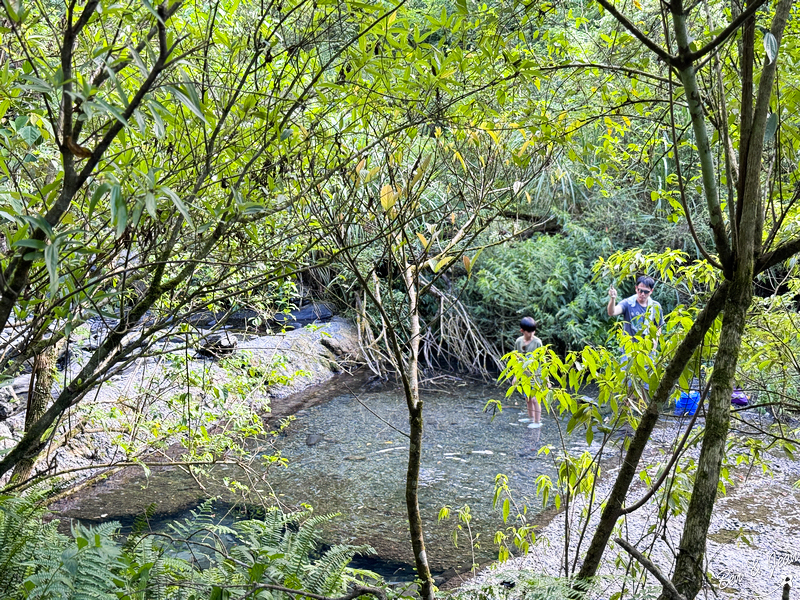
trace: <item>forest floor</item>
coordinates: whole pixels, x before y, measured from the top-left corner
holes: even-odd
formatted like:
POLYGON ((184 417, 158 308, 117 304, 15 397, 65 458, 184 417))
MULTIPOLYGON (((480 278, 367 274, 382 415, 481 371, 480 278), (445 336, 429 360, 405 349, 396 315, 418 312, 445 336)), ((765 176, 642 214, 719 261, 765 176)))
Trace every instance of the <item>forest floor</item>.
MULTIPOLYGON (((800 584, 800 489, 795 485, 800 479, 800 462, 780 451, 763 454, 763 466, 742 465, 730 468, 725 493, 718 496, 709 529, 705 568, 709 578, 699 598, 779 598, 787 575, 800 584)), ((558 576, 564 574, 564 547, 569 547, 569 566, 571 571, 580 565, 574 559, 580 537, 579 527, 575 525, 565 528, 565 518, 575 519, 584 505, 577 501, 568 511, 547 511, 539 518, 536 544, 529 554, 486 569, 463 587, 462 591, 504 581, 521 581, 530 576, 558 576), (570 532, 566 541, 565 530, 570 532)), ((628 516, 615 533, 649 555, 663 573, 671 573, 683 528, 684 516, 659 515, 659 493, 641 508, 628 516)), ((660 590, 652 575, 643 585, 640 565, 635 565, 636 576, 625 576, 631 569, 629 556, 613 543, 607 549, 599 574, 597 598, 607 598, 624 589, 626 597, 655 597, 660 590)), ((686 425, 677 420, 667 419, 657 429, 643 459, 652 476, 669 458, 668 450, 686 425)), ((608 496, 619 468, 618 458, 615 465, 607 467, 598 484, 596 496, 600 499, 608 496)), ((579 552, 584 553, 599 515, 596 511, 591 517, 579 552)), ((638 500, 647 490, 648 486, 637 478, 628 496, 638 500)), ((525 587, 521 585, 507 595, 508 600, 522 593, 525 587)), ((743 431, 735 432, 743 442, 750 433, 743 431)), ((688 449, 687 454, 697 458, 697 447, 688 449)))

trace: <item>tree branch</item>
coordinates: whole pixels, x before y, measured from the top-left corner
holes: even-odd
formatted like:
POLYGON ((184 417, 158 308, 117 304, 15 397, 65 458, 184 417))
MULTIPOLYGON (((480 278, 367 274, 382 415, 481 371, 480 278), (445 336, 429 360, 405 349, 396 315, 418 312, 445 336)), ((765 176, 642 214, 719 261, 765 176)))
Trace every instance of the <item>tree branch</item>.
POLYGON ((754 275, 761 273, 775 266, 797 254, 800 250, 800 238, 796 238, 783 244, 771 252, 761 255, 756 262, 754 270, 754 275))
POLYGON ((620 538, 613 540, 642 565, 645 569, 655 576, 658 581, 662 584, 664 591, 667 595, 675 600, 687 600, 678 591, 669 579, 667 579, 653 563, 633 546, 626 541, 620 538))
POLYGON ((611 71, 617 71, 650 79, 664 83, 669 83, 670 79, 644 71, 624 66, 614 65, 599 63, 570 63, 560 65, 540 68, 539 70, 543 72, 555 71, 565 69, 585 69, 594 68, 611 71))
POLYGON ((701 411, 696 410, 691 420, 683 437, 675 451, 672 458, 664 469, 660 477, 651 487, 640 500, 636 502, 632 505, 621 510, 621 515, 629 514, 637 510, 647 502, 651 498, 664 482, 676 461, 677 461, 693 427, 701 411))
POLYGON ((669 82, 670 96, 670 116, 671 132, 675 157, 676 174, 678 182, 681 203, 690 233, 698 249, 704 258, 714 267, 723 270, 722 265, 713 257, 710 254, 700 239, 696 232, 686 196, 681 167, 681 161, 679 153, 678 138, 675 123, 675 115, 672 88, 672 82, 671 78, 669 82))
POLYGON ((751 5, 728 25, 719 35, 706 45, 694 52, 690 52, 684 59, 688 62, 694 62, 716 49, 720 45, 724 43, 732 34, 766 2, 766 0, 755 0, 751 5))
POLYGON ((651 40, 628 19, 614 7, 611 3, 606 0, 596 0, 600 5, 611 14, 635 37, 645 46, 657 55, 663 61, 672 67, 676 64, 677 59, 651 40))
POLYGON ((679 75, 684 88, 696 142, 698 157, 700 162, 703 188, 709 216, 709 224, 712 230, 716 249, 727 278, 731 277, 732 267, 730 263, 731 247, 719 201, 714 162, 705 121, 705 116, 703 108, 694 65, 685 60, 689 53, 690 38, 685 16, 680 0, 673 0, 671 6, 674 31, 680 59, 679 75))

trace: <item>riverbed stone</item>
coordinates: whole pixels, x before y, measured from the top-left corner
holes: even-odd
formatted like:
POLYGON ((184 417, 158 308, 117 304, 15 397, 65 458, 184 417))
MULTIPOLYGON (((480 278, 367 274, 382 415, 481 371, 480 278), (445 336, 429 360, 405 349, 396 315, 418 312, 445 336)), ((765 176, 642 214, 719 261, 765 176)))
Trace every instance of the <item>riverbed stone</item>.
POLYGON ((0 389, 0 422, 4 421, 12 416, 17 412, 25 408, 24 404, 17 394, 12 386, 7 386, 0 389))
MULTIPOLYGON (((780 598, 784 577, 791 576, 796 582, 800 577, 800 491, 795 484, 800 478, 800 462, 779 452, 765 452, 761 457, 772 473, 744 465, 731 468, 725 494, 720 494, 715 503, 710 525, 704 567, 709 576, 699 597, 704 596, 730 600, 742 598, 780 598)), ((565 521, 565 512, 551 510, 534 517, 537 541, 528 555, 494 564, 460 589, 466 596, 485 585, 500 587, 502 581, 514 578, 517 574, 533 573, 554 577, 562 574, 565 521)), ((671 516, 667 530, 653 528, 653 523, 660 523, 658 493, 638 510, 626 516, 624 537, 635 542, 664 573, 670 573, 674 560, 674 549, 679 547, 685 515, 671 516)), ((599 570, 597 598, 609 597, 620 589, 625 572, 615 564, 616 559, 628 560, 627 555, 613 543, 605 551, 599 570)), ((670 456, 664 452, 681 432, 679 424, 668 422, 656 428, 641 462, 655 472, 670 456)), ((594 495, 602 498, 609 494, 619 466, 608 465, 608 469, 598 482, 594 495)), ((648 484, 636 477, 629 493, 629 498, 639 498, 648 490, 648 484)), ((578 514, 585 505, 585 498, 573 499, 572 514, 578 514)), ((587 531, 592 531, 599 517, 599 511, 594 511, 587 531)), ((572 536, 569 541, 570 551, 574 553, 579 536, 572 536)), ((699 447, 687 449, 687 455, 697 460, 699 447)), ((648 584, 656 593, 660 586, 651 579, 648 584)))
MULTIPOLYGON (((197 374, 188 389, 198 407, 198 424, 211 430, 224 416, 227 408, 239 400, 233 394, 226 400, 215 392, 237 383, 229 381, 232 373, 218 363, 218 358, 195 356, 195 350, 186 351, 186 338, 176 343, 166 342, 159 347, 164 354, 136 359, 89 392, 61 423, 54 437, 56 441, 38 463, 34 471, 76 469, 72 483, 99 473, 91 466, 129 459, 123 443, 131 445, 129 435, 134 411, 144 411, 152 429, 137 427, 135 446, 157 431, 159 424, 179 419, 183 404, 174 400, 187 390, 185 384, 175 384, 173 359, 181 361, 188 359, 188 368, 197 374)), ((332 316, 328 322, 283 332, 277 335, 259 335, 242 332, 221 332, 216 339, 229 353, 230 359, 255 366, 262 372, 273 372, 274 382, 263 392, 246 395, 250 408, 263 414, 270 410, 271 401, 292 395, 312 385, 326 382, 342 369, 359 362, 357 329, 348 320, 332 316), (341 352, 336 356, 322 343, 322 339, 335 341, 341 352)), ((31 376, 27 374, 16 378, 0 397, 0 439, 0 448, 10 448, 24 431, 25 403, 31 376)), ((76 377, 92 353, 80 350, 77 343, 63 362, 67 380, 76 377)), ((86 336, 100 339, 108 330, 107 324, 98 321, 86 336)), ((58 394, 66 376, 57 377, 54 395, 58 394)), ((203 339, 205 331, 193 333, 194 339, 203 339)), ((88 339, 90 348, 98 339, 88 339)), ((183 450, 178 447, 174 452, 177 457, 183 450)))

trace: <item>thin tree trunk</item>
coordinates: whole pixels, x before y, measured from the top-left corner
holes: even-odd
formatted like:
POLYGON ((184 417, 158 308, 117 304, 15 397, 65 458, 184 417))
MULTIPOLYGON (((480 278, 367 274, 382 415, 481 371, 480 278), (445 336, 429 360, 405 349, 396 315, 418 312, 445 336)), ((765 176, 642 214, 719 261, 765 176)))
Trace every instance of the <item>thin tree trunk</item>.
POLYGON ((710 327, 723 308, 729 287, 728 282, 723 282, 710 299, 677 349, 639 423, 598 524, 578 575, 578 579, 585 580, 592 577, 596 574, 600 561, 622 511, 623 504, 635 475, 643 452, 657 422, 660 407, 665 405, 674 386, 710 327))
POLYGON ((706 545, 706 538, 716 497, 730 419, 730 400, 746 316, 752 297, 752 277, 741 277, 742 282, 733 286, 726 304, 718 350, 711 379, 711 390, 701 452, 699 459, 691 498, 672 581, 678 591, 686 598, 694 598, 702 586, 704 575, 704 556, 706 545))
MULTIPOLYGON (((27 407, 25 419, 25 432, 29 431, 33 424, 37 422, 45 412, 48 404, 52 399, 51 392, 54 380, 55 364, 60 343, 46 348, 34 358, 27 403, 27 407)), ((21 483, 28 479, 35 463, 41 447, 36 447, 22 458, 15 466, 11 479, 11 483, 21 483)))
POLYGON ((408 399, 409 411, 410 441, 406 482, 406 502, 409 521, 409 530, 417 573, 422 585, 420 595, 423 600, 433 600, 435 583, 431 574, 425 547, 423 527, 418 498, 419 478, 422 450, 423 420, 423 404, 419 397, 419 376, 418 372, 420 333, 420 328, 418 308, 417 281, 414 271, 409 267, 403 272, 409 298, 410 316, 410 341, 411 351, 407 366, 407 371, 410 395, 408 399))

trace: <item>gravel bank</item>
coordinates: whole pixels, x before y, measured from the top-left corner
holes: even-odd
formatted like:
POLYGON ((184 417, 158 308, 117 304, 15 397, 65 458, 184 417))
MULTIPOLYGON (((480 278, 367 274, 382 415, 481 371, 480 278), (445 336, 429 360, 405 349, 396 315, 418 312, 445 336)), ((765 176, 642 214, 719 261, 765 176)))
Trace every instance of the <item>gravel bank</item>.
MULTIPOLYGON (((792 486, 800 479, 800 462, 793 460, 781 451, 764 456, 769 469, 766 473, 759 467, 731 467, 725 495, 718 496, 708 536, 706 567, 709 579, 699 598, 780 598, 785 578, 790 575, 797 586, 800 582, 800 489, 792 486)), ((487 584, 521 580, 528 576, 558 576, 564 574, 565 511, 561 510, 538 530, 538 543, 529 554, 489 568, 479 573, 474 581, 462 587, 464 593, 486 588, 487 584)), ((670 515, 666 521, 659 517, 657 496, 618 524, 618 534, 649 556, 664 573, 671 574, 682 531, 684 517, 670 515)), ((596 597, 607 598, 623 589, 623 579, 630 562, 629 556, 613 544, 607 550, 600 570, 601 580, 596 597)), ((666 451, 680 435, 685 425, 676 420, 666 419, 657 429, 643 459, 652 474, 669 459, 666 451)), ((660 587, 654 587, 655 579, 651 576, 643 587, 640 576, 635 582, 630 577, 625 585, 626 594, 650 596, 659 594, 660 587)), ((619 458, 608 466, 598 486, 598 498, 607 498, 619 467, 619 458)), ((636 479, 629 494, 633 502, 648 490, 644 482, 636 479)), ((574 528, 569 545, 570 565, 573 563, 578 541, 574 528)), ((524 596, 523 586, 516 586, 503 597, 511 598, 524 596)), ((593 531, 600 514, 592 514, 586 537, 593 531)), ((577 502, 570 512, 573 518, 586 506, 577 502)), ((686 453, 695 459, 700 450, 695 447, 686 453)), ((589 541, 584 541, 580 552, 584 552, 589 541)), ((791 597, 799 597, 794 589, 791 597)))

